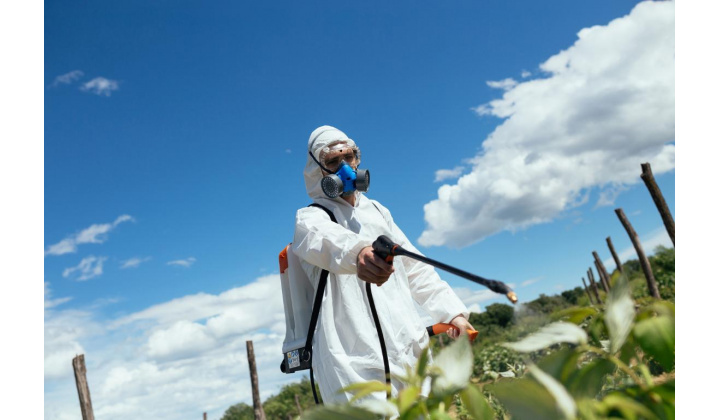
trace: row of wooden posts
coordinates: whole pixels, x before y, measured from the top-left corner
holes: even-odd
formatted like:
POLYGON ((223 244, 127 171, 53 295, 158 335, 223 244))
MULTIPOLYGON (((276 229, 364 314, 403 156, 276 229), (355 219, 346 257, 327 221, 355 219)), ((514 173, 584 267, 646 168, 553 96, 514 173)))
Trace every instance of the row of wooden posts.
MULTIPOLYGON (((675 245, 675 223, 666 203, 654 179, 649 162, 641 165, 642 171, 641 177, 645 183, 660 213, 673 245, 675 245)), ((645 275, 650 295, 656 298, 660 298, 656 281, 653 275, 649 261, 644 252, 638 236, 621 208, 614 210, 627 232, 639 258, 640 264, 645 275)), ((596 282, 591 266, 586 272, 590 286, 582 279, 585 290, 591 303, 602 304, 598 284, 608 294, 611 286, 609 275, 597 252, 593 250, 592 254, 598 277, 596 282)), ((94 420, 94 416, 86 374, 84 355, 80 354, 72 360, 83 420, 94 420)), ((259 392, 257 370, 252 341, 246 341, 247 354, 252 390, 253 407, 256 420, 266 420, 259 392)), ((610 237, 606 237, 606 241, 619 272, 623 273, 622 264, 614 248, 610 237)), ((294 395, 298 414, 302 413, 298 395, 294 395)), ((203 413, 203 420, 207 420, 207 413, 203 413)))
MULTIPOLYGON (((638 256, 639 262, 645 276, 649 293, 652 297, 660 299, 657 283, 652 272, 651 266, 636 232, 624 212, 622 208, 616 208, 615 212, 628 235, 638 256)), ((649 163, 641 164, 642 171, 641 178, 647 187, 654 202, 660 214, 673 246, 675 246, 675 223, 664 198, 655 180, 649 163)), ((598 291, 598 283, 607 294, 610 290, 610 276, 607 271, 597 252, 593 251, 594 264, 599 278, 596 282, 591 266, 586 272, 590 287, 583 276, 582 280, 584 288, 591 303, 603 304, 598 291)), ((614 260, 618 271, 622 276, 623 272, 622 264, 615 251, 611 238, 607 237, 606 242, 614 260)))

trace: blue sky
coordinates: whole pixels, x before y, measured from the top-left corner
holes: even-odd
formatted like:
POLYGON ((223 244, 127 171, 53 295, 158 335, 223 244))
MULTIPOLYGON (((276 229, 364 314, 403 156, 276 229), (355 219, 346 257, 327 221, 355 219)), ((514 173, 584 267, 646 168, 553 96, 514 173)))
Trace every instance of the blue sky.
MULTIPOLYGON (((77 417, 70 358, 85 352, 96 413, 107 419, 128 418, 151 407, 156 418, 175 419, 195 410, 216 419, 232 403, 249 402, 244 340, 255 340, 263 399, 297 377, 276 372, 284 330, 277 278, 277 253, 292 237, 295 210, 309 203, 302 178, 307 138, 316 126, 327 124, 340 128, 358 143, 373 179, 368 194, 390 208, 396 222, 426 255, 466 270, 513 284, 521 301, 579 286, 596 250, 613 269, 605 239, 609 235, 624 259, 635 258, 631 244, 613 210, 622 206, 650 253, 657 244, 671 244, 640 176, 640 163, 650 162, 670 209, 675 210, 674 3, 600 2, 316 2, 267 4, 129 1, 109 3, 45 2, 44 75, 45 419, 77 417), (189 401, 182 395, 197 395, 203 402, 189 401), (181 379, 199 377, 195 384, 181 379)), ((475 311, 502 300, 470 282, 440 273, 475 311)))

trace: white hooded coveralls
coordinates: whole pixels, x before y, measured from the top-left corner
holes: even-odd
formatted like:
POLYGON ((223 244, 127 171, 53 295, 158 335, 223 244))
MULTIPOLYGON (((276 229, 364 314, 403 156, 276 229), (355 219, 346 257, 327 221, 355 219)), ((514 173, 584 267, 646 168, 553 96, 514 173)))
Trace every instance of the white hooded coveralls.
MULTIPOLYGON (((312 200, 333 211, 338 223, 334 223, 322 209, 307 207, 297 211, 292 251, 300 260, 304 270, 316 288, 321 269, 329 270, 329 274, 314 338, 312 364, 324 403, 345 403, 353 397, 351 393, 336 393, 339 389, 354 383, 373 380, 384 381, 384 368, 379 340, 369 305, 364 282, 357 277, 357 254, 381 235, 385 235, 409 251, 419 253, 392 219, 390 212, 379 203, 358 192, 354 207, 340 197, 328 199, 320 188, 321 170, 308 155, 304 174, 307 191, 312 200)), ((405 375, 405 365, 414 366, 422 350, 429 342, 429 337, 413 302, 417 302, 436 322, 448 322, 460 313, 468 318, 468 310, 445 281, 441 280, 433 267, 406 257, 396 257, 394 263, 395 271, 381 287, 372 284, 372 293, 386 344, 391 374, 405 375)), ((311 134, 308 147, 318 160, 321 148, 337 140, 346 140, 351 145, 355 145, 344 133, 332 127, 322 126, 311 134)), ((393 378, 392 383, 393 396, 404 386, 393 378)), ((385 393, 372 394, 372 398, 385 399, 385 393)))

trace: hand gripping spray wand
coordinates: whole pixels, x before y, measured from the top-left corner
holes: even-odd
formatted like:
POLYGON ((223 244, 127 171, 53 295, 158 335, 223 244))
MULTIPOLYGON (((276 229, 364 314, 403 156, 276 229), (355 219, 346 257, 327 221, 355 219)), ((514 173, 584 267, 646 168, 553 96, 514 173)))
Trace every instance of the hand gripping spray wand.
MULTIPOLYGON (((519 300, 510 287, 499 281, 487 279, 420 255, 406 250, 399 245, 393 242, 386 235, 381 235, 373 242, 372 247, 375 253, 377 254, 387 262, 392 263, 394 256, 406 256, 428 264, 487 287, 491 290, 497 293, 503 294, 514 304, 519 300)), ((430 336, 444 332, 451 328, 456 328, 450 324, 440 323, 427 327, 430 336)), ((471 342, 478 335, 477 331, 467 330, 471 342)))

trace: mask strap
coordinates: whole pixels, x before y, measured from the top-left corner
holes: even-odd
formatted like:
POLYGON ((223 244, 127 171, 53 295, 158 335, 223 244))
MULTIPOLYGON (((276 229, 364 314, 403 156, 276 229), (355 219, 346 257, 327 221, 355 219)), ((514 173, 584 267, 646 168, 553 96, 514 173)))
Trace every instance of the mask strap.
POLYGON ((313 161, 314 161, 318 164, 321 169, 328 173, 334 173, 334 172, 329 170, 322 165, 314 156, 311 151, 308 152, 313 161))

